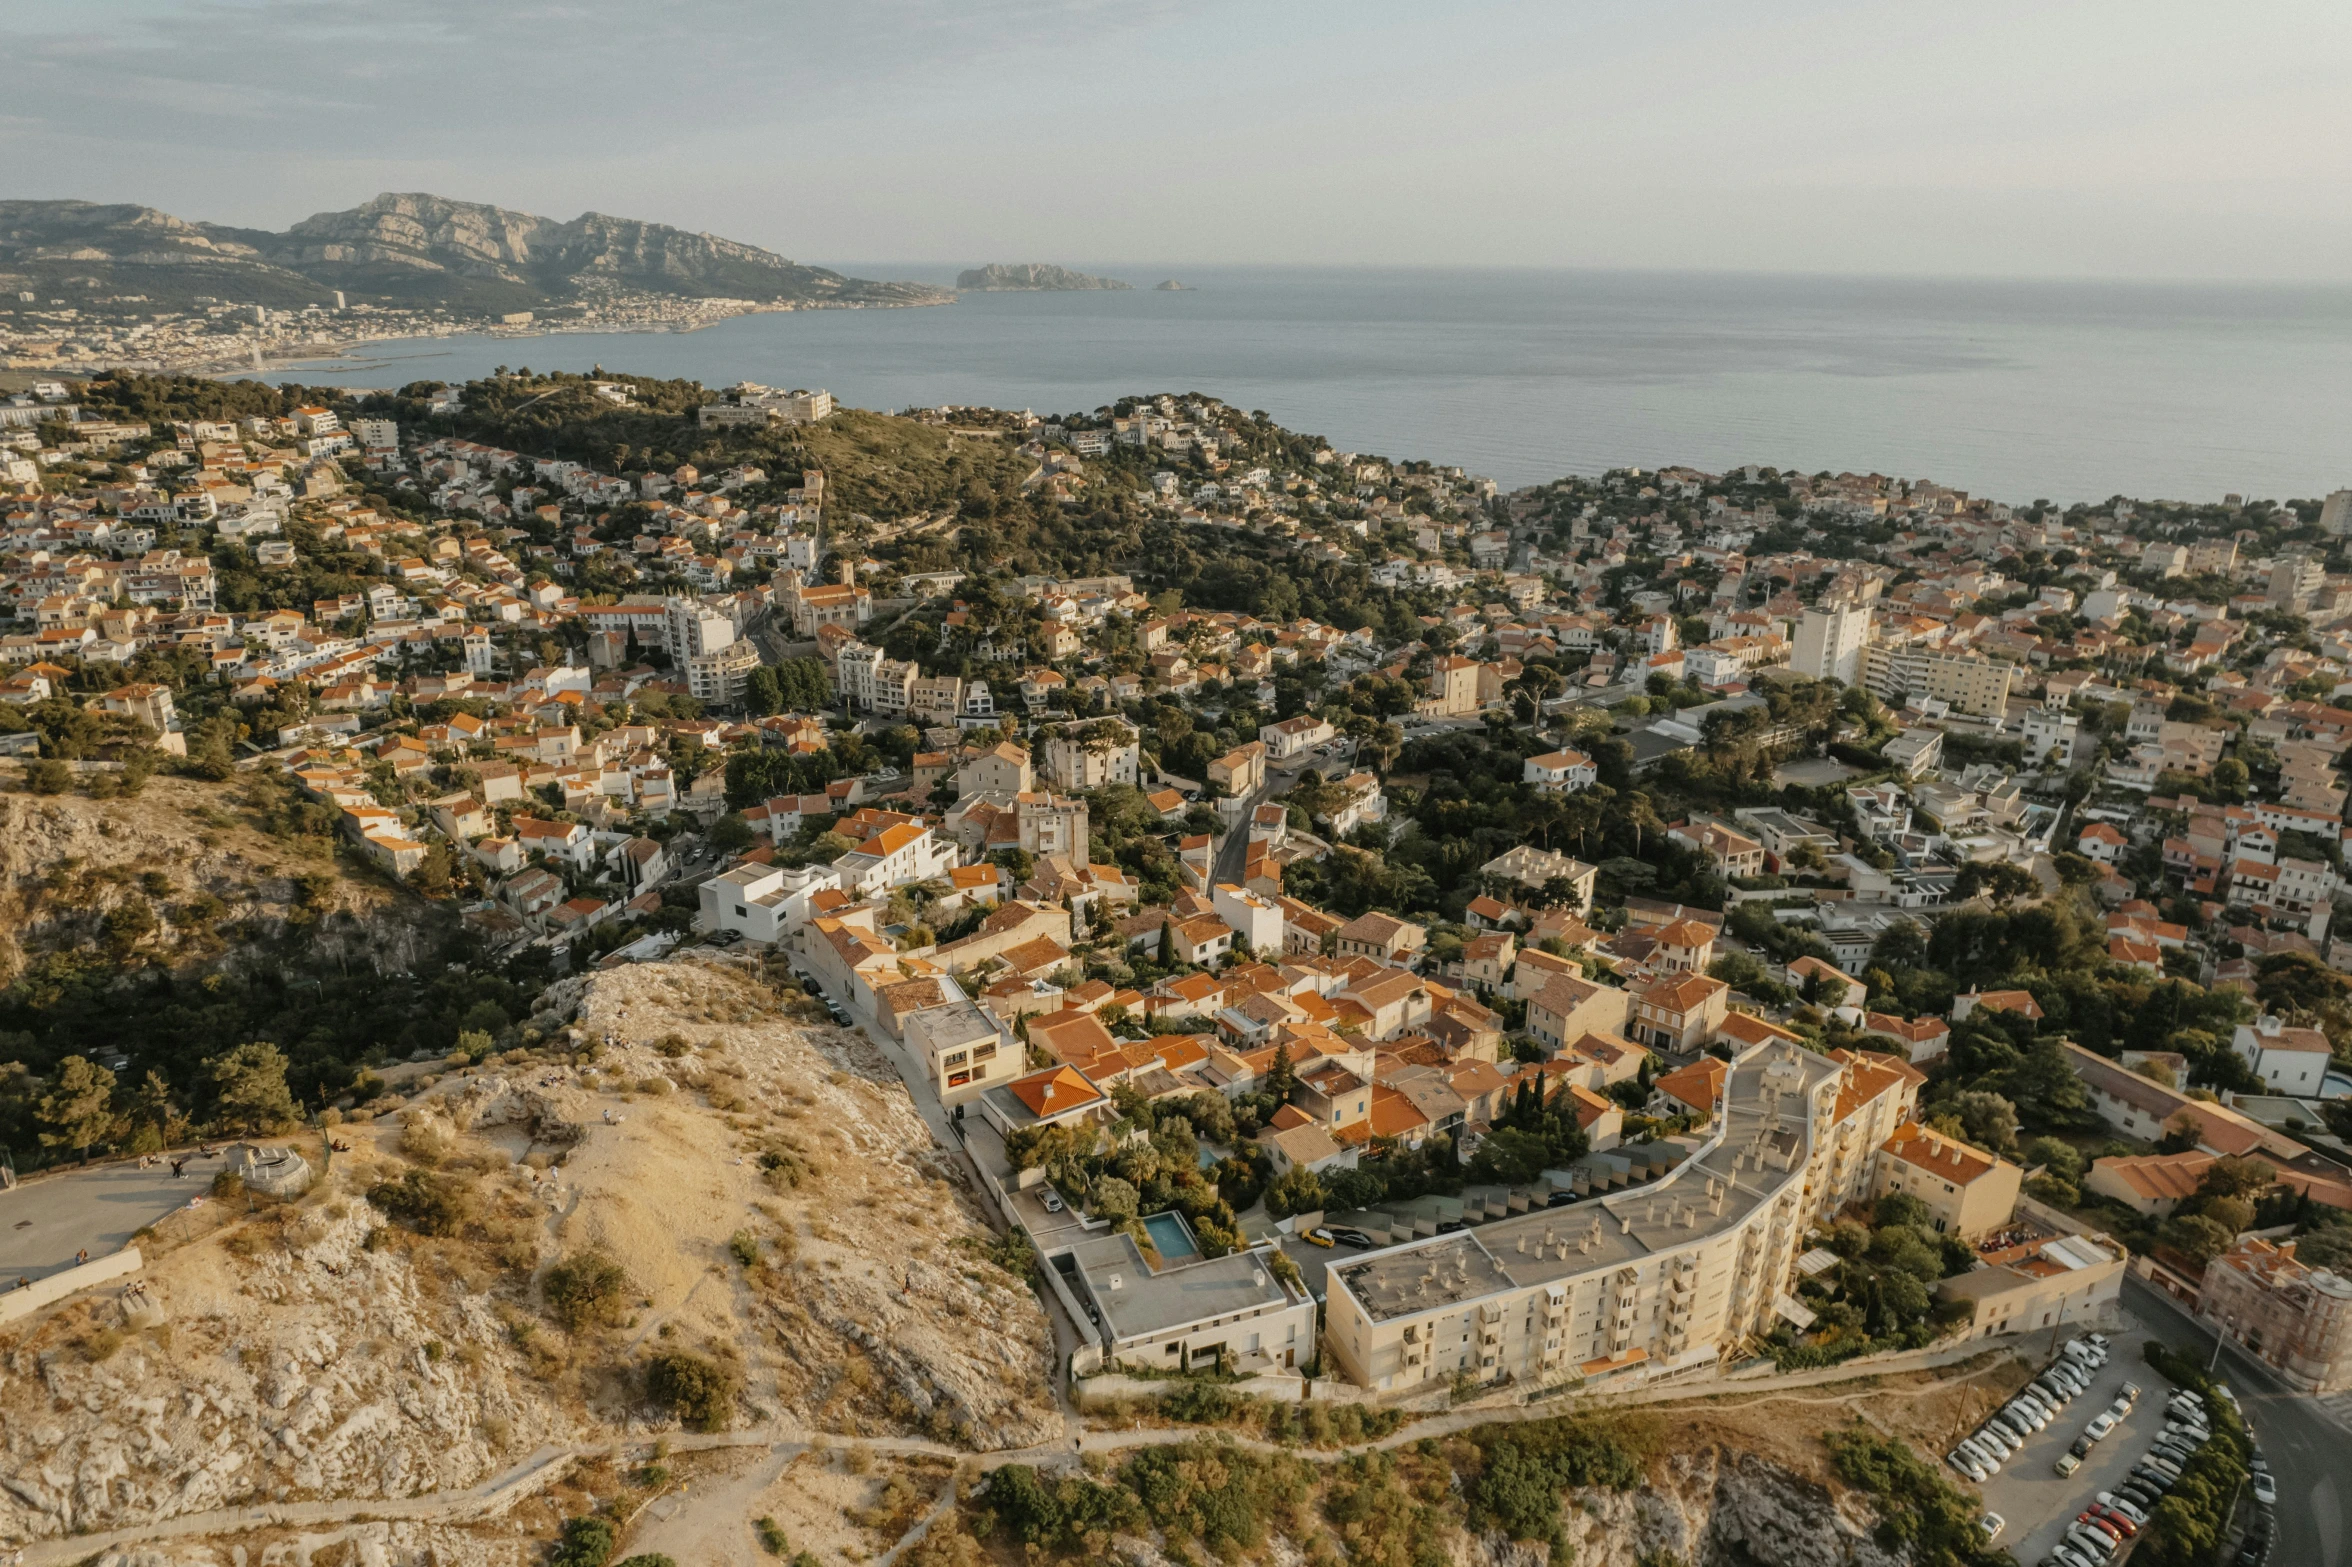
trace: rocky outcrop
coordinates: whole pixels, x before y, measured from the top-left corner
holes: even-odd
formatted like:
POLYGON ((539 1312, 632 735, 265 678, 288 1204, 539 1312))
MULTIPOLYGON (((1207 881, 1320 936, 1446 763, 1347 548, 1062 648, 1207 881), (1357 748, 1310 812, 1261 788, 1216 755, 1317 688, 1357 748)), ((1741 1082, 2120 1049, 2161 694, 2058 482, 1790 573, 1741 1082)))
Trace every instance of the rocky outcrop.
POLYGON ((1132 286, 1122 281, 1089 275, 1051 264, 1033 263, 1014 264, 992 263, 980 268, 965 270, 958 275, 957 288, 961 291, 1052 291, 1127 290, 1132 286))
POLYGON ((1573 1493, 1567 1514, 1578 1567, 1639 1567, 1645 1558, 1681 1561, 1692 1567, 1905 1567, 1906 1558, 1886 1552, 1871 1538, 1873 1519, 1829 1488, 1754 1453, 1712 1448, 1668 1456, 1662 1483, 1631 1492, 1595 1491, 1573 1493))
POLYGON ((462 1292, 438 1295, 403 1251, 367 1248, 368 1233, 383 1220, 362 1202, 313 1211, 287 1230, 287 1249, 262 1253, 232 1281, 182 1268, 162 1270, 175 1322, 169 1346, 139 1335, 99 1361, 74 1343, 10 1351, 0 1363, 0 1545, 155 1521, 260 1501, 317 1496, 398 1497, 473 1486, 499 1469, 504 1455, 579 1438, 580 1427, 518 1373, 505 1329, 487 1296, 462 1292))

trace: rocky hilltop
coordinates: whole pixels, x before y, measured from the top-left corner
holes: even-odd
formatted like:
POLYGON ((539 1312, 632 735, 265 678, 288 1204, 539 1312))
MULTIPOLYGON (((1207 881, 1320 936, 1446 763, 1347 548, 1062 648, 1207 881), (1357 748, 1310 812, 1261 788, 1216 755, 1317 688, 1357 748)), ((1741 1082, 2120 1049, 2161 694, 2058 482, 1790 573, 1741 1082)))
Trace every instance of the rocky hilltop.
MULTIPOLYGON (((463 1490, 533 1459, 608 1451, 616 1439, 677 1432, 679 1420, 647 1392, 646 1362, 675 1351, 727 1367, 731 1392, 706 1425, 847 1438, 906 1434, 979 1450, 1032 1444, 1061 1434, 1049 1383, 1054 1343, 1034 1292, 987 1257, 988 1230, 890 1068, 871 1046, 770 990, 751 964, 672 962, 561 985, 538 1022, 581 1046, 430 1082, 406 1105, 373 1104, 336 1130, 351 1146, 299 1202, 213 1205, 147 1239, 146 1295, 131 1301, 104 1290, 0 1335, 0 1551, 264 1503, 388 1501, 463 1490), (568 1317, 556 1306, 550 1270, 586 1257, 614 1270, 608 1313, 568 1317)), ((504 1560, 444 1540, 440 1561, 504 1560)))
POLYGON ((14 289, 78 281, 144 295, 150 302, 186 304, 197 295, 286 307, 330 302, 334 293, 401 306, 506 311, 547 308, 611 293, 738 299, 764 304, 904 305, 948 302, 953 294, 930 286, 855 279, 718 236, 592 212, 568 221, 422 193, 387 193, 346 211, 316 214, 282 233, 192 222, 147 207, 68 201, 0 201, 0 281, 14 289))
POLYGON ((958 275, 957 288, 961 291, 1058 291, 1127 290, 1132 286, 1122 281, 1086 274, 1051 264, 1035 263, 1009 264, 993 263, 982 267, 963 271, 958 275))

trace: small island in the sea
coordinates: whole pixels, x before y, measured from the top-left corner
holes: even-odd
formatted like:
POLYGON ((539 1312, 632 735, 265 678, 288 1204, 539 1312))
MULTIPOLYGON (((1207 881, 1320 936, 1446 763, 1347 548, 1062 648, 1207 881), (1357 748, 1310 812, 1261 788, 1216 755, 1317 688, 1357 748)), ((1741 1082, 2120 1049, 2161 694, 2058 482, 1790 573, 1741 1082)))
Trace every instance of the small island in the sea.
POLYGON ((1185 284, 1177 280, 1169 279, 1161 282, 1155 286, 1156 291, 1192 291, 1194 286, 1185 284))
POLYGON ((1128 290, 1131 285, 1115 279, 1093 276, 1051 264, 1034 263, 1012 264, 993 263, 979 268, 965 270, 959 274, 956 287, 961 291, 1049 291, 1128 290))

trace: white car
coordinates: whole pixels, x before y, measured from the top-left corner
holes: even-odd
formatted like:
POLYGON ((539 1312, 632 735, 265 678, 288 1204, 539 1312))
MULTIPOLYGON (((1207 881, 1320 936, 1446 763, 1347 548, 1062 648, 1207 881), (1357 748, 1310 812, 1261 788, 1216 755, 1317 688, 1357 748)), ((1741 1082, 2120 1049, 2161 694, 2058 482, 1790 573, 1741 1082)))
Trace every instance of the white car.
POLYGON ((1047 1213, 1060 1213, 1064 1211, 1064 1205, 1062 1200, 1054 1190, 1049 1189, 1041 1195, 1041 1202, 1047 1213))
POLYGON ((2114 1429, 2117 1420, 2110 1414, 2102 1413, 2089 1422, 2082 1433, 2086 1438, 2094 1442, 2100 1441, 2114 1429))
POLYGON ((1973 1481, 1981 1483, 1988 1477, 1988 1473, 1980 1462, 1969 1454, 1964 1447, 1956 1447, 1947 1457, 1947 1462, 1973 1481))
POLYGON ((2275 1506, 2277 1499, 2277 1489, 2274 1478, 2269 1473, 2257 1473, 2252 1478, 2252 1486, 2257 1501, 2261 1504, 2275 1506))
POLYGON ((2005 1527, 2005 1520, 2000 1514, 1987 1512, 1979 1521, 1985 1540, 1988 1544, 1999 1537, 2005 1527))
POLYGON ((2099 1492, 2094 1498, 2099 1504, 2130 1519, 2136 1525, 2147 1522, 2147 1513, 2128 1499, 2111 1492, 2099 1492))

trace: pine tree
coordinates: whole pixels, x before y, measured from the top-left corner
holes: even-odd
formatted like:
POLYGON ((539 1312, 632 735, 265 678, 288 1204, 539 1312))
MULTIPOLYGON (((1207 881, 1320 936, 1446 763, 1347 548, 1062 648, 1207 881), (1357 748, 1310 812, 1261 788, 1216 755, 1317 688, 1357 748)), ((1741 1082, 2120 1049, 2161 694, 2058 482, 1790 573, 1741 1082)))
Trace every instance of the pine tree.
POLYGON ((39 1134, 43 1146, 74 1148, 86 1162, 89 1149, 107 1139, 113 1123, 111 1100, 116 1080, 115 1073, 76 1054, 63 1058, 48 1091, 37 1101, 36 1116, 48 1129, 39 1134))

